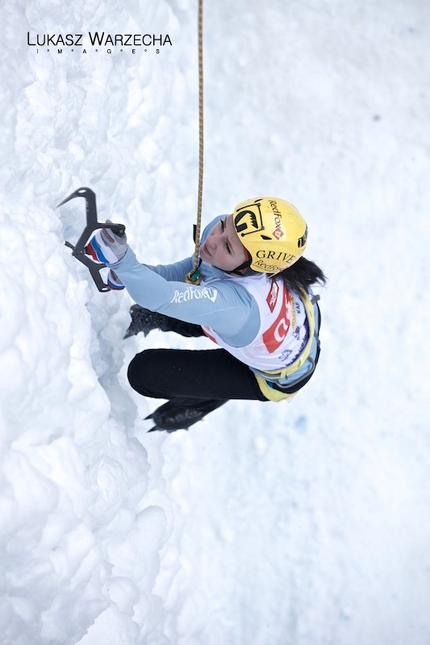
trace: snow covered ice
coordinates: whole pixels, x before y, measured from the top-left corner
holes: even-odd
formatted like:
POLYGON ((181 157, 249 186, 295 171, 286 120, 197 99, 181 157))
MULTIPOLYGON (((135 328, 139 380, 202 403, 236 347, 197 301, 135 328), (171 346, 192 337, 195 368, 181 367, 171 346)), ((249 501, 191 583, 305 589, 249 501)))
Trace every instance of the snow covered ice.
POLYGON ((125 375, 129 360, 146 346, 207 347, 210 341, 158 333, 122 341, 131 302, 126 293, 98 294, 85 267, 74 260, 63 240, 77 234, 84 220, 84 201, 77 199, 57 210, 56 205, 77 187, 90 186, 96 192, 100 218, 124 222, 130 242, 142 261, 168 263, 193 253, 191 233, 196 211, 198 131, 196 32, 197 6, 181 0, 105 1, 20 0, 2 4, 1 93, 1 408, 0 535, 1 563, 0 641, 1 645, 379 645, 430 645, 430 462, 428 374, 430 343, 425 327, 429 308, 429 142, 430 6, 420 0, 251 2, 222 0, 205 5, 205 156, 204 219, 229 211, 241 200, 266 193, 292 200, 310 223, 309 257, 322 266, 330 280, 322 292, 323 350, 316 376, 291 404, 229 403, 186 432, 147 434, 148 422, 141 421, 157 404, 130 391, 125 375), (172 46, 124 51, 52 51, 27 45, 27 34, 96 32, 170 34, 172 46))

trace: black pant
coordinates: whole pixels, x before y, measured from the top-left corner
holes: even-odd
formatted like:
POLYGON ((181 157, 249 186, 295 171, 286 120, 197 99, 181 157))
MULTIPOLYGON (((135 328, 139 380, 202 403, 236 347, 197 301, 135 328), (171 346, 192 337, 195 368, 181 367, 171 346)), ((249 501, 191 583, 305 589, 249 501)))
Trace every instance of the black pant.
POLYGON ((258 386, 257 380, 250 369, 223 349, 202 350, 150 349, 137 354, 131 362, 128 369, 128 378, 131 385, 136 391, 145 396, 167 399, 182 403, 187 407, 195 407, 203 411, 209 402, 225 402, 230 399, 267 400, 258 386))
MULTIPOLYGON (((188 350, 150 349, 137 354, 131 362, 128 369, 128 379, 132 388, 144 396, 167 399, 172 402, 172 406, 198 410, 207 413, 221 406, 230 399, 242 399, 268 401, 258 386, 256 378, 250 369, 223 349, 205 350, 188 350)), ((156 327, 165 331, 173 331, 187 337, 205 336, 202 329, 199 325, 184 322, 158 313, 154 320, 156 327)))

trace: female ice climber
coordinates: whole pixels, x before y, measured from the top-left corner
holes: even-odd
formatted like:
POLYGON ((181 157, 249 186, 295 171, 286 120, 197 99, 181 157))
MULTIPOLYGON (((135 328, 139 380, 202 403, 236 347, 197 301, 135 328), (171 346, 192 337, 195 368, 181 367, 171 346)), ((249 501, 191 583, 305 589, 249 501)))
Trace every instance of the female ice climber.
POLYGON ((311 288, 314 283, 324 284, 326 279, 321 269, 303 256, 307 241, 307 224, 293 205, 279 198, 264 197, 240 203, 231 214, 216 217, 204 230, 199 248, 201 279, 200 285, 185 283, 185 277, 193 268, 192 256, 170 265, 151 266, 139 263, 124 236, 115 235, 110 229, 100 229, 87 244, 87 251, 96 261, 103 262, 111 269, 109 283, 112 288, 125 287, 136 303, 130 309, 132 320, 125 337, 142 331, 146 334, 153 329, 176 332, 186 336, 206 336, 217 344, 217 349, 199 350, 147 349, 136 355, 129 365, 128 378, 131 385, 140 395, 168 400, 149 416, 155 424, 151 431, 187 429, 210 412, 232 399, 247 399, 277 402, 292 396, 311 378, 319 357, 320 311, 311 288))

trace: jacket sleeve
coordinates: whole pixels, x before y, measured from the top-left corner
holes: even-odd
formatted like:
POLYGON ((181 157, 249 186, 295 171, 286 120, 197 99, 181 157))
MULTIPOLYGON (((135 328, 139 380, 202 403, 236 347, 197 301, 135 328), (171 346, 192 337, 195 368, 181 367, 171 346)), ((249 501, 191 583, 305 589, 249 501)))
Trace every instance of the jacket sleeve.
POLYGON ((193 261, 191 257, 172 264, 166 265, 158 265, 154 266, 150 265, 145 265, 151 270, 161 276, 168 281, 176 281, 180 282, 185 280, 186 275, 192 270, 193 266, 193 261))
POLYGON ((182 271, 185 265, 180 262, 172 265, 153 267, 139 263, 132 249, 128 248, 126 254, 119 262, 109 265, 118 275, 132 298, 141 306, 187 322, 209 326, 232 346, 245 346, 257 335, 260 321, 257 302, 245 288, 232 281, 226 280, 213 280, 210 284, 199 286, 185 283, 182 271), (181 280, 175 279, 181 274, 181 280))
MULTIPOLYGON (((186 275, 193 269, 193 257, 191 256, 175 263, 167 265, 145 265, 150 269, 169 281, 173 281, 184 282, 186 275)), ((204 229, 201 238, 201 243, 204 242, 214 225, 226 215, 222 215, 214 218, 204 229)))

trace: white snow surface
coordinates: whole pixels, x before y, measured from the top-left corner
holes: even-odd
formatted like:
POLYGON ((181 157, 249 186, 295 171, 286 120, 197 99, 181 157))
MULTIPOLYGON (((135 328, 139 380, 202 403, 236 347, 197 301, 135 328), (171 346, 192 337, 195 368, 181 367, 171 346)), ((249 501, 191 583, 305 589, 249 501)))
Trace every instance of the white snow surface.
POLYGON ((69 0, 20 0, 1 4, 1 296, 0 644, 10 645, 430 645, 430 453, 428 385, 430 342, 426 327, 429 305, 430 138, 429 134, 430 4, 421 0, 271 0, 267 2, 219 0, 205 5, 205 149, 204 222, 252 196, 277 195, 294 202, 310 223, 308 256, 322 266, 330 280, 321 291, 323 352, 315 377, 291 403, 230 402, 187 432, 146 434, 151 424, 143 419, 159 403, 139 397, 128 385, 125 369, 135 353, 149 347, 210 348, 209 341, 153 332, 123 341, 131 301, 127 293, 98 294, 86 268, 75 260, 63 242, 84 226, 84 201, 79 198, 60 208, 55 206, 78 186, 90 186, 97 194, 99 217, 125 223, 130 243, 142 261, 169 263, 193 253, 192 226, 196 216, 198 157, 197 5, 180 0, 69 0), (27 34, 95 32, 169 34, 173 46, 112 52, 64 48, 62 54, 27 45, 27 34))

